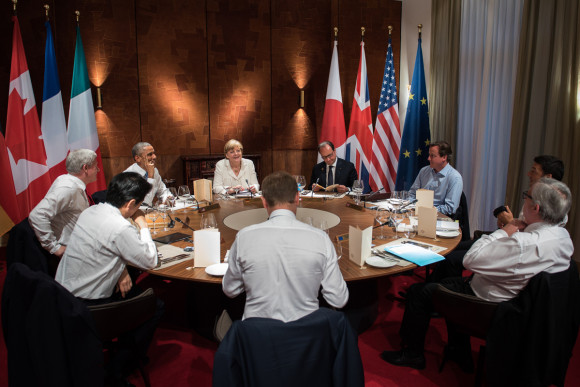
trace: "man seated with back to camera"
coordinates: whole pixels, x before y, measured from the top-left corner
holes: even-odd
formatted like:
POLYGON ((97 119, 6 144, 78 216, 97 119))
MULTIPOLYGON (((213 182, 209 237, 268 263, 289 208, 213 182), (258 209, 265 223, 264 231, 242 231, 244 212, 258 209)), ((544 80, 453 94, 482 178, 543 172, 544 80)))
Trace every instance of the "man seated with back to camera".
MULTIPOLYGON (((563 183, 554 179, 542 178, 532 186, 528 192, 524 192, 523 219, 515 219, 490 235, 485 235, 475 242, 464 258, 464 266, 475 274, 471 279, 456 277, 443 280, 440 284, 455 292, 473 295, 488 301, 497 302, 507 301, 517 296, 533 276, 541 272, 558 273, 568 269, 574 249, 568 230, 558 226, 571 208, 572 198, 569 188, 563 183)), ((409 288, 404 314, 399 334, 402 340, 402 349, 398 351, 384 351, 380 357, 391 364, 419 369, 425 368, 424 343, 433 309, 432 294, 438 283, 416 283, 409 288)), ((470 372, 473 368, 469 336, 458 333, 448 325, 448 344, 446 351, 450 359, 458 362, 462 369, 470 372)))
POLYGON ((449 144, 444 141, 433 142, 429 146, 429 154, 428 158, 430 165, 422 168, 419 172, 413 184, 409 190, 410 199, 415 199, 417 189, 428 189, 434 191, 434 206, 439 212, 449 216, 454 215, 459 207, 463 186, 462 175, 450 165, 453 152, 449 144))
POLYGON ((326 187, 337 184, 336 191, 340 193, 348 192, 352 188, 353 182, 359 178, 354 164, 349 161, 338 158, 336 154, 335 148, 333 143, 329 141, 324 141, 318 145, 318 149, 323 161, 315 165, 313 168, 310 181, 310 187, 315 191, 322 189, 318 186, 326 187))
MULTIPOLYGON (((445 278, 459 276, 461 276, 464 269, 463 263, 463 259, 466 253, 480 236, 484 234, 491 234, 491 232, 477 232, 472 240, 461 241, 457 247, 445 257, 445 260, 438 263, 431 274, 428 279, 431 282, 439 282, 445 278)), ((565 170, 563 162, 559 159, 550 155, 540 155, 533 158, 533 164, 527 174, 529 181, 529 188, 542 177, 551 178, 561 181, 563 178, 565 170)), ((498 229, 509 223, 514 219, 513 215, 507 204, 504 211, 497 213, 497 221, 498 229)), ((559 226, 565 227, 567 220, 567 213, 559 226)), ((521 221, 523 218, 523 207, 518 217, 521 221)))
POLYGON ((348 301, 349 293, 338 264, 336 252, 332 243, 326 232, 308 225, 296 219, 299 196, 295 179, 286 172, 275 172, 264 179, 262 186, 262 202, 269 215, 269 219, 265 222, 246 227, 239 231, 229 252, 229 265, 222 282, 223 291, 229 297, 233 298, 246 291, 246 300, 243 318, 258 317, 275 319, 287 322, 297 320, 319 309, 318 297, 320 288, 323 296, 330 305, 341 309, 348 301))
MULTIPOLYGON (((141 290, 134 286, 125 268, 129 264, 145 270, 151 269, 157 265, 157 251, 143 213, 139 208, 144 198, 151 189, 151 185, 138 174, 133 172, 125 172, 115 176, 108 186, 106 202, 90 207, 81 214, 70 238, 69 244, 59 265, 55 280, 88 305, 99 305, 134 297, 140 294, 141 290), (132 218, 139 229, 138 231, 127 219, 132 218)), ((111 383, 121 383, 130 367, 135 366, 145 357, 156 327, 163 313, 164 306, 162 301, 158 300, 155 314, 150 320, 119 338, 119 349, 108 363, 106 371, 111 383)))
POLYGON ((157 157, 154 148, 150 143, 144 142, 139 142, 132 147, 132 155, 135 162, 123 172, 134 172, 139 174, 151 184, 152 188, 145 198, 143 202, 147 205, 151 206, 156 197, 160 202, 165 202, 167 198, 172 195, 166 187, 155 165, 157 157))

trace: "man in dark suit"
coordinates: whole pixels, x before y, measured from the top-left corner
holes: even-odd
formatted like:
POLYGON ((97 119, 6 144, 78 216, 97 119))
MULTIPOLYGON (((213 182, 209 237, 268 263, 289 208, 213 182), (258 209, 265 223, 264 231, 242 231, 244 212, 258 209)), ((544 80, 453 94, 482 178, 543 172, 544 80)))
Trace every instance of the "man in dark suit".
POLYGON ((359 178, 354 165, 350 162, 337 157, 334 145, 329 141, 324 141, 318 145, 318 150, 324 162, 316 164, 313 168, 310 181, 310 185, 315 192, 321 188, 313 185, 317 184, 323 187, 330 186, 334 184, 338 184, 337 191, 341 193, 349 191, 352 186, 354 181, 359 178))

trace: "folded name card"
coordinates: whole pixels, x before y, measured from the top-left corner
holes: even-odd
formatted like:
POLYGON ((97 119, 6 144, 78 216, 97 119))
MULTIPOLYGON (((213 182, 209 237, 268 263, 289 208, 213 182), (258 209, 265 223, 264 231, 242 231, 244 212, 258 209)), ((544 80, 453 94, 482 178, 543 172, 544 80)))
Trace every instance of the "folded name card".
POLYGON ((361 267, 363 266, 365 261, 371 254, 372 232, 372 226, 362 230, 357 227, 349 226, 349 259, 361 267))
POLYGON ((194 253, 194 267, 207 267, 214 264, 220 263, 220 232, 216 229, 205 229, 194 231, 194 244, 195 248, 194 253))
POLYGON ((418 220, 418 235, 430 238, 436 238, 437 211, 433 206, 429 207, 417 207, 416 211, 418 220))
POLYGON ((434 191, 426 189, 418 189, 416 192, 416 197, 417 201, 416 206, 416 214, 419 215, 420 211, 420 207, 425 207, 429 208, 433 207, 434 197, 434 191))
POLYGON ((205 179, 198 179, 193 182, 194 195, 199 202, 205 201, 212 202, 212 181, 205 179))

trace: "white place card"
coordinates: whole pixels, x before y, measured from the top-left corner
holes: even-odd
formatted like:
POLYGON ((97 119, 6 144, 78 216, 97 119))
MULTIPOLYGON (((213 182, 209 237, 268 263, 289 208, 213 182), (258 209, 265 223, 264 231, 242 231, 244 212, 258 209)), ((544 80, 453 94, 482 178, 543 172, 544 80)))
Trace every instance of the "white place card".
POLYGON ((426 189, 418 189, 416 192, 416 197, 417 201, 416 206, 416 215, 419 215, 420 211, 420 207, 425 207, 429 208, 433 207, 434 197, 434 191, 426 189))
POLYGON ((206 267, 215 264, 220 263, 220 233, 218 229, 204 229, 194 231, 194 244, 195 248, 194 253, 194 267, 206 267))
POLYGON ((194 194, 195 198, 200 202, 206 201, 211 203, 213 198, 212 187, 212 181, 205 179, 198 179, 193 182, 194 194))
POLYGON ((371 256, 372 232, 372 226, 362 230, 357 227, 349 226, 349 259, 361 267, 363 267, 366 259, 371 256))
POLYGON ((417 207, 418 229, 418 235, 421 236, 436 239, 437 211, 433 206, 429 207, 417 207))

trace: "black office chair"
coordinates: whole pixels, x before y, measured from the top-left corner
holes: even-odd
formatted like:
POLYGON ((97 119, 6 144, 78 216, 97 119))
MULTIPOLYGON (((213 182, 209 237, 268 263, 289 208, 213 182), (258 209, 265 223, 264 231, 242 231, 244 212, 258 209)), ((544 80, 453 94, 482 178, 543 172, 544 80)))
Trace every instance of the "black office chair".
MULTIPOLYGON (((487 301, 477 297, 452 291, 439 284, 432 295, 434 310, 446 319, 447 323, 451 326, 458 332, 485 340, 492 323, 498 303, 487 301)), ((482 375, 485 363, 485 345, 481 345, 476 370, 475 385, 480 386, 483 378, 482 375)), ((443 370, 445 364, 448 359, 446 351, 442 362, 440 366, 439 373, 443 370)))
POLYGON ((54 278, 60 259, 47 251, 42 247, 35 234, 27 217, 24 220, 17 224, 10 230, 6 253, 7 259, 7 266, 10 267, 13 263, 18 262, 22 263, 29 267, 31 270, 43 272, 54 278))
POLYGON ((242 321, 238 320, 234 322, 215 354, 213 373, 213 387, 245 386, 252 387, 273 386, 280 387, 309 386, 360 387, 364 386, 364 374, 356 335, 343 313, 324 308, 320 309, 296 321, 285 323, 278 320, 262 318, 250 318, 242 321))
POLYGON ((92 199, 94 203, 95 204, 104 203, 106 200, 107 190, 102 190, 100 191, 94 192, 92 195, 92 199))
POLYGON ((464 192, 462 192, 459 205, 456 213, 451 216, 452 219, 459 221, 459 225, 462 232, 462 241, 469 240, 471 239, 469 221, 467 200, 464 192))
MULTIPOLYGON (((115 351, 115 343, 112 341, 125 333, 138 327, 153 317, 156 309, 156 298, 153 290, 149 288, 136 297, 129 299, 111 303, 91 306, 88 307, 95 323, 96 329, 105 348, 111 351, 115 351)), ((149 375, 143 364, 138 364, 138 368, 144 381, 145 387, 150 387, 150 380, 149 375)))

